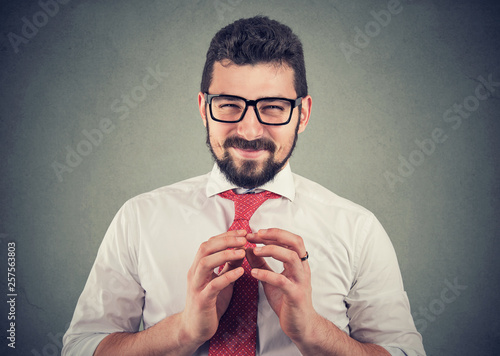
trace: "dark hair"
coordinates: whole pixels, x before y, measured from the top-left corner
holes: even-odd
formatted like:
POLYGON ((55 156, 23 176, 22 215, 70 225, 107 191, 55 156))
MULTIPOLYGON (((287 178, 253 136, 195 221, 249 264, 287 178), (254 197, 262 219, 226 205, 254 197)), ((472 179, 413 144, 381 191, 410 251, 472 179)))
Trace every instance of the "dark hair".
POLYGON ((212 79, 214 62, 226 59, 237 65, 267 63, 288 64, 294 71, 294 86, 298 97, 306 96, 308 92, 307 88, 306 73, 302 45, 299 39, 288 26, 263 16, 258 16, 251 18, 238 20, 218 31, 211 41, 207 54, 202 76, 201 87, 201 92, 208 92, 212 79))

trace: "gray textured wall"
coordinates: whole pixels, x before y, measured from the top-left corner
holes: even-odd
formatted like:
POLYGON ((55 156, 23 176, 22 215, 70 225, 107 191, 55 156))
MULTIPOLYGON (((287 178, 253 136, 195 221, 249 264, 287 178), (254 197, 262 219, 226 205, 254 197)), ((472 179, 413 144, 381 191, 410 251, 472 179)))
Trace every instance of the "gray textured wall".
POLYGON ((6 348, 8 319, 7 266, 8 242, 16 242, 16 349, 4 354, 29 355, 58 355, 61 341, 105 230, 118 208, 131 196, 208 171, 213 165, 204 143, 204 128, 197 112, 196 98, 205 53, 211 36, 222 26, 238 18, 262 13, 290 25, 304 41, 310 89, 314 102, 311 123, 301 137, 291 165, 295 171, 372 210, 384 224, 396 249, 415 318, 429 355, 467 355, 496 354, 500 346, 499 293, 499 191, 498 174, 500 91, 500 9, 498 2, 465 0, 251 1, 230 0, 146 1, 2 1, 0 54, 1 58, 0 126, 1 133, 0 306, 0 348, 6 348))

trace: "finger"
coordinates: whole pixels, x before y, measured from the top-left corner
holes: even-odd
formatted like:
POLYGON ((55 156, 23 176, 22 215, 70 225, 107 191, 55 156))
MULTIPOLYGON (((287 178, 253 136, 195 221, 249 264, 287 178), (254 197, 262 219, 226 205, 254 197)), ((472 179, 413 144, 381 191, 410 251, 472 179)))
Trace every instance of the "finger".
MULTIPOLYGON (((214 278, 214 269, 224 264, 229 261, 233 261, 242 260, 245 256, 245 249, 228 249, 226 250, 220 251, 204 257, 199 260, 194 272, 193 281, 195 287, 202 288, 214 278)), ((226 272, 237 267, 237 263, 234 267, 226 266, 223 271, 226 272)))
POLYGON ((218 235, 212 237, 207 240, 210 241, 215 241, 219 240, 228 241, 228 243, 231 243, 231 238, 234 237, 243 236, 243 237, 247 234, 246 230, 242 229, 238 230, 232 230, 224 232, 218 235))
POLYGON ((257 244, 261 244, 265 241, 262 236, 258 234, 258 232, 254 233, 248 233, 246 236, 247 240, 252 243, 257 244))
POLYGON ((242 249, 240 250, 244 252, 242 255, 243 257, 239 259, 228 261, 226 261, 222 271, 218 272, 217 274, 225 273, 227 270, 231 270, 241 266, 244 260, 245 254, 245 249, 242 249))
POLYGON ((304 257, 307 253, 304 244, 303 239, 298 235, 292 233, 288 231, 276 228, 269 229, 262 229, 257 232, 257 234, 248 234, 247 237, 248 241, 255 243, 261 243, 267 245, 275 245, 279 246, 295 251, 299 257, 304 257))
POLYGON ((201 244, 194 259, 194 263, 197 264, 201 258, 229 248, 243 248, 247 241, 245 237, 247 231, 243 230, 232 230, 224 233, 213 237, 206 241, 201 244))
POLYGON ((293 276, 293 278, 299 281, 303 281, 305 277, 304 272, 304 267, 300 259, 295 251, 284 248, 280 246, 272 245, 265 246, 261 246, 254 248, 253 252, 256 256, 261 258, 266 257, 271 257, 279 261, 283 262, 286 273, 289 276, 293 276))
POLYGON ((285 294, 289 294, 295 289, 295 285, 287 278, 281 274, 276 273, 268 270, 254 268, 251 271, 251 275, 258 280, 262 282, 267 283, 282 290, 285 294))
POLYGON ((252 268, 264 269, 272 271, 272 270, 267 263, 263 257, 256 256, 254 252, 254 248, 248 248, 246 251, 246 257, 249 264, 252 268))
POLYGON ((244 274, 244 270, 242 266, 237 268, 229 271, 215 278, 204 288, 203 292, 207 298, 216 298, 221 291, 232 283, 233 283, 244 274))

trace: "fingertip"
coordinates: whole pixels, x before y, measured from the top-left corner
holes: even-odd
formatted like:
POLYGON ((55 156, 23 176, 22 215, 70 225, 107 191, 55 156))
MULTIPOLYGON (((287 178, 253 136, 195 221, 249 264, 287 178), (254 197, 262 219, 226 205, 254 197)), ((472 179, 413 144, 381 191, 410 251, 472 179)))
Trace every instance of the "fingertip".
MULTIPOLYGON (((239 252, 238 253, 238 255, 242 255, 243 258, 246 252, 246 246, 242 245, 244 246, 238 247, 240 248, 235 248, 235 251, 239 252)), ((246 244, 246 241, 245 242, 246 244)))
POLYGON ((247 260, 250 264, 256 259, 256 255, 254 253, 254 249, 253 247, 246 249, 246 256, 247 260))
POLYGON ((239 245, 243 246, 245 245, 247 241, 245 237, 243 236, 237 236, 236 239, 236 243, 241 244, 239 245))
POLYGON ((244 268, 240 266, 228 271, 221 275, 219 276, 224 276, 225 274, 225 278, 231 283, 235 282, 238 279, 244 274, 244 268))
POLYGON ((254 268, 252 269, 251 270, 251 274, 254 278, 258 279, 258 277, 260 274, 260 270, 255 268, 254 268))
POLYGON ((237 271, 234 273, 239 277, 243 275, 244 273, 244 269, 241 265, 240 267, 238 267, 233 271, 237 271))
POLYGON ((245 237, 247 234, 246 230, 240 229, 238 230, 230 230, 226 233, 230 236, 237 237, 235 238, 245 237))

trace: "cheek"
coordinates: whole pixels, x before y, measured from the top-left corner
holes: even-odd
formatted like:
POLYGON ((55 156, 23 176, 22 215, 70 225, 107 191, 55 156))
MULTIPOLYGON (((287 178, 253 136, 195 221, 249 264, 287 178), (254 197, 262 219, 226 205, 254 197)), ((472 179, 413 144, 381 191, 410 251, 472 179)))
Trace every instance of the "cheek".
POLYGON ((284 151, 282 150, 288 151, 288 150, 292 145, 294 140, 295 134, 293 130, 288 130, 285 132, 277 132, 271 135, 272 140, 274 141, 277 146, 277 151, 278 153, 284 151))
POLYGON ((231 131, 227 128, 219 125, 213 125, 213 123, 211 123, 209 129, 210 137, 210 141, 212 145, 214 148, 218 148, 222 146, 224 142, 229 135, 231 131))

